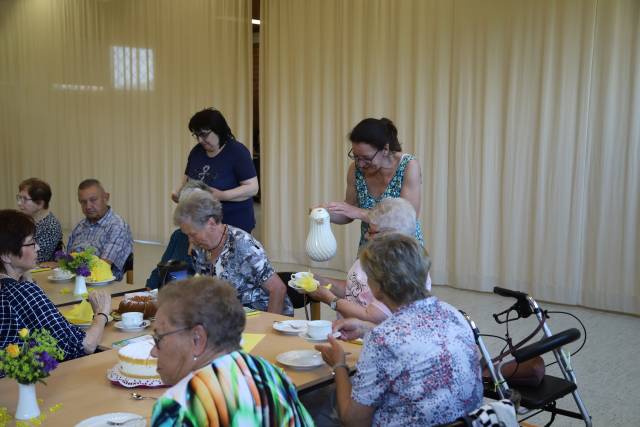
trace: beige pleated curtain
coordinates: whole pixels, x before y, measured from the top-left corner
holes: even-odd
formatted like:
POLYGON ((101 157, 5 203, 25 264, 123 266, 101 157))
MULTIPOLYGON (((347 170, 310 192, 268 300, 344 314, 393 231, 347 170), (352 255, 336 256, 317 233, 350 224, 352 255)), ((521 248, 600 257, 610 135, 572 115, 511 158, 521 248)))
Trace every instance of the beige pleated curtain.
POLYGON ((0 165, 2 172, 0 199, 3 207, 14 207, 18 182, 35 175, 50 183, 54 193, 51 208, 68 230, 82 217, 77 198, 77 185, 83 178, 94 177, 100 179, 111 194, 111 206, 130 223, 135 239, 166 241, 172 228, 171 216, 174 205, 168 197, 182 177, 188 152, 195 142, 187 130, 188 120, 195 111, 212 106, 219 108, 225 115, 239 140, 251 147, 252 137, 251 76, 252 64, 251 51, 252 41, 249 0, 1 0, 0 5, 0 165))
POLYGON ((338 256, 326 263, 311 263, 304 253, 308 208, 322 202, 344 199, 349 131, 362 117, 388 117, 395 121, 404 150, 417 156, 423 171, 422 217, 426 242, 433 259, 432 276, 435 283, 487 291, 498 285, 529 292, 540 299, 640 314, 640 197, 640 3, 636 1, 388 0, 263 0, 261 12, 261 128, 264 243, 273 260, 345 271, 357 256, 358 226, 332 226, 338 240, 338 256))

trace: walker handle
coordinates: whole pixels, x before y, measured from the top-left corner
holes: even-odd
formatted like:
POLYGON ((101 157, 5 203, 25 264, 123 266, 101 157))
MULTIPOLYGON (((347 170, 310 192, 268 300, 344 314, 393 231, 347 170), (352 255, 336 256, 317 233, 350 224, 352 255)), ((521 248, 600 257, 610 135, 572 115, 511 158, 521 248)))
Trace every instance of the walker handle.
POLYGON ((528 295, 525 293, 504 288, 498 287, 494 287, 493 292, 499 295, 507 297, 511 297, 515 298, 519 300, 522 299, 526 299, 528 295))
POLYGON ((546 337, 539 341, 522 348, 514 352, 513 351, 513 356, 518 364, 550 351, 555 350, 565 345, 578 339, 581 334, 577 329, 572 328, 556 334, 550 337, 546 337))

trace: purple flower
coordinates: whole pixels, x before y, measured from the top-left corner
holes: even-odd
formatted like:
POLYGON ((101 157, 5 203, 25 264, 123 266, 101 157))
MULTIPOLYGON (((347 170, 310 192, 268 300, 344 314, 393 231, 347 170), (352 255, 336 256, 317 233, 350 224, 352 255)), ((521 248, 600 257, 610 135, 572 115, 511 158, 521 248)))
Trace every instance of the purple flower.
POLYGON ((76 271, 76 274, 86 277, 90 276, 91 274, 90 270, 87 266, 83 264, 84 265, 79 266, 76 271))
POLYGON ((38 359, 43 365, 43 369, 44 371, 47 375, 58 366, 58 361, 54 358, 48 353, 49 352, 44 351, 38 355, 38 359))

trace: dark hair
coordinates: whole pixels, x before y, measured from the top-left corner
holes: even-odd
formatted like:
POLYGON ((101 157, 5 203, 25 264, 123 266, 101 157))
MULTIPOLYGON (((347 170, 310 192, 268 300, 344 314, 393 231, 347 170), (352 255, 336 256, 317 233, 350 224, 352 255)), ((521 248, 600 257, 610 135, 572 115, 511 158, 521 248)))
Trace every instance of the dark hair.
MULTIPOLYGON (((12 254, 19 257, 22 256, 22 247, 25 239, 29 236, 35 234, 35 224, 33 219, 29 216, 19 211, 11 209, 0 210, 0 255, 12 254)), ((0 261, 0 271, 5 272, 4 264, 0 261)))
POLYGON ((78 190, 84 190, 95 186, 99 188, 104 191, 104 189, 100 181, 94 178, 84 179, 80 184, 79 183, 78 190))
POLYGON ((395 303, 399 305, 404 305, 430 296, 425 285, 430 267, 431 261, 426 251, 415 238, 398 233, 390 233, 374 238, 364 248, 359 257, 362 267, 368 278, 376 283, 384 294, 395 303))
POLYGON ((37 178, 30 178, 23 181, 19 184, 19 191, 26 190, 30 197, 34 202, 38 202, 42 201, 44 209, 48 209, 52 194, 50 186, 45 182, 37 178))
POLYGON ((239 348, 242 332, 245 326, 246 318, 242 305, 238 299, 236 289, 225 280, 208 276, 201 276, 185 280, 172 282, 164 286, 158 294, 158 307, 167 306, 167 317, 172 326, 191 328, 201 324, 207 333, 208 347, 219 351, 233 351, 239 348))
POLYGON ((189 122, 188 127, 191 133, 203 130, 211 130, 219 137, 219 149, 229 141, 235 139, 235 138, 225 118, 219 110, 212 108, 207 108, 196 113, 192 116, 189 122))
POLYGON ((350 141, 354 143, 365 143, 370 145, 381 151, 387 143, 389 151, 393 152, 397 152, 401 151, 401 146, 397 136, 397 129, 392 121, 386 118, 377 119, 373 118, 366 118, 357 124, 353 129, 349 135, 350 141))

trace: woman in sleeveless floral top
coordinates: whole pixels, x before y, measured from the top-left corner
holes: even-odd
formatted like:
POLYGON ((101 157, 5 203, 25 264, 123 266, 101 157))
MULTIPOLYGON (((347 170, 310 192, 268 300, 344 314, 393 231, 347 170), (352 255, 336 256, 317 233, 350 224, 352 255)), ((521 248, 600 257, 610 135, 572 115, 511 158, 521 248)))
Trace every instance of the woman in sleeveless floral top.
MULTIPOLYGON (((379 119, 367 118, 356 125, 350 134, 351 148, 349 156, 353 161, 348 170, 345 202, 331 202, 325 206, 330 213, 332 222, 338 224, 346 224, 356 219, 361 220, 361 230, 360 247, 364 244, 369 225, 368 212, 383 199, 401 197, 409 201, 419 215, 421 202, 422 182, 420 165, 412 155, 402 152, 397 136, 397 130, 392 121, 386 118, 379 119)), ((422 245, 423 237, 420 221, 417 221, 415 236, 422 245)))

